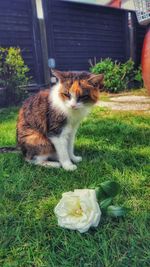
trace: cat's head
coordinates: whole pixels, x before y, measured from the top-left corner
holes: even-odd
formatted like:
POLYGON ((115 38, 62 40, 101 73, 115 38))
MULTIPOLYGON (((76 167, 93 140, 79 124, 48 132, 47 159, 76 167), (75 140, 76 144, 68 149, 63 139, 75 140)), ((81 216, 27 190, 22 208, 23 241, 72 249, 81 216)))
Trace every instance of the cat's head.
POLYGON ((81 109, 85 107, 85 106, 89 106, 97 102, 99 98, 100 87, 101 88, 102 88, 103 82, 103 74, 97 74, 99 75, 92 74, 88 72, 83 71, 79 72, 64 72, 56 70, 52 70, 53 75, 57 77, 60 83, 59 91, 59 95, 60 97, 68 108, 75 110, 81 109))

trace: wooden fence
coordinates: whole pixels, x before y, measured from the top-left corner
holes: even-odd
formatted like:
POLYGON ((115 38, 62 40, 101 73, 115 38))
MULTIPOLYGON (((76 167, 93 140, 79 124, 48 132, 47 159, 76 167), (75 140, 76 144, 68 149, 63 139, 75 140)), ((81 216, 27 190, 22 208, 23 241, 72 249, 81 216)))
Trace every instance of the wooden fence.
MULTIPOLYGON (((128 11, 92 5, 54 0, 42 0, 44 15, 44 19, 38 19, 36 9, 36 0, 0 0, 0 46, 6 47, 13 46, 20 46, 25 62, 29 67, 32 78, 32 84, 35 89, 46 86, 48 82, 48 64, 55 63, 56 68, 63 70, 89 70, 89 59, 93 60, 95 57, 97 61, 103 58, 109 57, 122 62, 126 61, 131 56, 130 35, 130 28, 128 24, 128 11)), ((137 65, 140 63, 141 49, 146 28, 138 25, 134 12, 131 12, 133 31, 133 36, 134 59, 137 65)))

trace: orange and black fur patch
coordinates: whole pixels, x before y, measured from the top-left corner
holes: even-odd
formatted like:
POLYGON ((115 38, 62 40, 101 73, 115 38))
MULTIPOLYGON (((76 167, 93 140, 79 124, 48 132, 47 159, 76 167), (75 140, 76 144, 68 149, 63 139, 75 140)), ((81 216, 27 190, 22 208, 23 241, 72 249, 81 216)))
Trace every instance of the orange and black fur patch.
POLYGON ((46 91, 42 91, 31 97, 25 102, 19 112, 17 127, 17 139, 18 143, 21 147, 23 153, 26 158, 32 160, 35 155, 52 154, 55 152, 55 149, 48 137, 52 134, 52 135, 56 135, 60 133, 62 128, 66 123, 66 118, 64 115, 60 114, 54 109, 52 109, 51 104, 49 100, 49 90, 44 90, 46 91))

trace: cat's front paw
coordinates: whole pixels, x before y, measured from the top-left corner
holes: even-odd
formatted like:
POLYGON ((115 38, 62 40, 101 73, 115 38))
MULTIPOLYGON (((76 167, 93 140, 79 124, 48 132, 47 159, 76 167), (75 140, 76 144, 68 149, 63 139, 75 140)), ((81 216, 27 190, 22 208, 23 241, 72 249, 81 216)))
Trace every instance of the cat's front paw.
POLYGON ((71 160, 75 163, 78 163, 82 161, 82 157, 80 156, 74 156, 76 155, 72 156, 71 160))
POLYGON ((67 163, 62 164, 62 166, 65 170, 69 171, 73 171, 77 169, 77 166, 74 164, 66 162, 67 163))

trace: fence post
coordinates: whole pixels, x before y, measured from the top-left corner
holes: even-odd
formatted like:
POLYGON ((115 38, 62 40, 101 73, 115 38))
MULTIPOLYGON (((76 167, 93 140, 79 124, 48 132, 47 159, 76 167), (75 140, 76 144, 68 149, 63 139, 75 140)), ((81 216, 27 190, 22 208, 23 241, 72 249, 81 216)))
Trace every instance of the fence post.
POLYGON ((45 87, 49 85, 48 61, 47 42, 46 35, 44 18, 40 18, 38 12, 38 3, 36 3, 40 1, 35 0, 31 0, 32 2, 33 23, 33 30, 34 42, 36 57, 36 74, 38 83, 40 86, 41 87, 45 87))
POLYGON ((45 17, 43 4, 43 0, 36 0, 37 18, 38 18, 40 33, 41 44, 42 54, 43 64, 44 76, 45 84, 48 85, 50 81, 50 72, 48 66, 48 54, 47 37, 46 32, 45 17))
POLYGON ((135 18, 133 12, 126 12, 126 60, 130 59, 129 58, 133 60, 136 65, 137 61, 137 55, 136 51, 137 51, 136 39, 136 35, 135 18))

